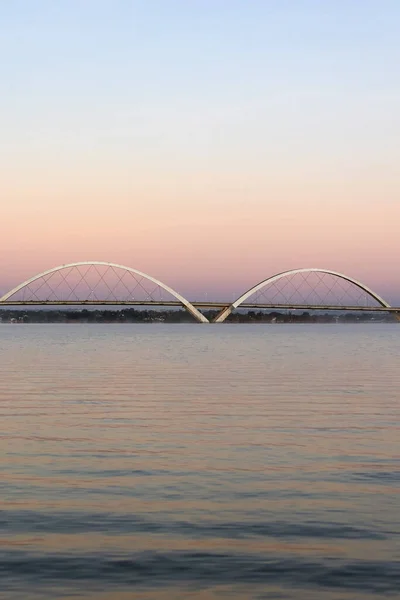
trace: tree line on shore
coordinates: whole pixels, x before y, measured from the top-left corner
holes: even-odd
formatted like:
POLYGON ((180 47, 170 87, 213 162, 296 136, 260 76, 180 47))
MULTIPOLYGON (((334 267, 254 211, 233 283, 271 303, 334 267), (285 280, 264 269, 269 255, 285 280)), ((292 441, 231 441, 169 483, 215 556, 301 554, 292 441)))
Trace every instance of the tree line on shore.
MULTIPOLYGON (((185 310, 154 310, 127 308, 118 310, 108 309, 81 310, 65 309, 32 309, 26 310, 4 309, 0 310, 0 322, 7 323, 121 323, 162 322, 169 323, 194 322, 194 317, 185 310)), ((345 323, 379 321, 391 322, 395 320, 394 316, 389 313, 351 312, 330 312, 270 311, 257 311, 253 310, 245 311, 238 310, 227 317, 227 322, 236 323, 330 323, 341 322, 345 323)), ((203 313, 211 322, 218 312, 214 310, 208 310, 203 313)))

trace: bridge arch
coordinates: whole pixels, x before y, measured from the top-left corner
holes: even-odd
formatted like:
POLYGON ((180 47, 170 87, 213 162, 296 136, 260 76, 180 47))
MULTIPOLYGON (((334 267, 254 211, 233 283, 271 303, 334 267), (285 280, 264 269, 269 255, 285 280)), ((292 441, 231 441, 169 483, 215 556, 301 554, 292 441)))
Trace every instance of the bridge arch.
POLYGON ((151 282, 160 287, 168 293, 175 297, 182 305, 198 322, 205 323, 209 323, 208 319, 194 306, 189 301, 167 285, 151 276, 132 268, 122 265, 114 263, 101 261, 82 261, 58 266, 40 273, 32 277, 15 287, 0 298, 0 304, 4 303, 21 290, 39 279, 65 269, 70 269, 75 267, 90 266, 102 266, 121 269, 143 278, 151 282))
POLYGON ((369 288, 360 282, 346 275, 331 270, 318 268, 302 268, 285 271, 270 277, 260 282, 248 290, 243 294, 229 306, 223 309, 214 320, 214 322, 219 323, 223 322, 231 314, 234 309, 238 307, 243 303, 251 296, 259 290, 278 281, 283 278, 300 273, 313 273, 311 272, 327 274, 344 280, 354 285, 364 291, 368 295, 378 302, 383 307, 390 308, 390 305, 381 297, 369 288))

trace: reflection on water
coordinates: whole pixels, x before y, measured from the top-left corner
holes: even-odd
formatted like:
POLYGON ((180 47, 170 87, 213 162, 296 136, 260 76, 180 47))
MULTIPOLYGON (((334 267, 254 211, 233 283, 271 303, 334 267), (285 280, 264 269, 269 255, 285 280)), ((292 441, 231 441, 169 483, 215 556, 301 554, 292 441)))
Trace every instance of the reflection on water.
POLYGON ((223 326, 174 325, 78 326, 0 326, 0 597, 9 599, 92 598, 103 600, 135 598, 169 600, 184 598, 198 600, 263 598, 349 600, 398 595, 400 588, 400 399, 400 329, 394 325, 322 326, 223 326))

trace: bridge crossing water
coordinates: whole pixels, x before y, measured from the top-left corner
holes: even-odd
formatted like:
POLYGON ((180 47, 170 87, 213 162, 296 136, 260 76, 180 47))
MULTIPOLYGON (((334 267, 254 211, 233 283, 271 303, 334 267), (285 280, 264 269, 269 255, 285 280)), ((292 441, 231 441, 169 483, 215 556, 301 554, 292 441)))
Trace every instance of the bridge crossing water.
POLYGON ((378 294, 358 280, 338 272, 320 268, 302 268, 282 272, 267 278, 254 285, 232 302, 210 301, 190 301, 175 290, 152 276, 132 268, 113 263, 100 261, 86 261, 62 265, 35 275, 15 287, 0 298, 0 307, 19 306, 146 306, 183 307, 199 322, 209 324, 209 320, 202 311, 217 311, 212 322, 220 323, 226 320, 235 309, 259 310, 352 311, 393 313, 400 321, 400 307, 393 307, 378 294))

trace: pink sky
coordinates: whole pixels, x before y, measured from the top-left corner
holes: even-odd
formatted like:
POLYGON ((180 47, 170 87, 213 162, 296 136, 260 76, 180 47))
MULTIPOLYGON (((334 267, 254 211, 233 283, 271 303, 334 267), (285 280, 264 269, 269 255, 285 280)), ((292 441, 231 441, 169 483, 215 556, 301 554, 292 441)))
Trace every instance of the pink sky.
POLYGON ((300 2, 278 3, 254 2, 251 9, 244 3, 173 1, 174 11, 160 2, 155 12, 147 2, 108 3, 44 2, 40 8, 26 3, 22 12, 12 3, 3 8, 0 21, 0 50, 6 58, 0 80, 0 290, 4 291, 31 275, 64 262, 102 260, 125 264, 153 275, 192 298, 233 297, 257 281, 282 270, 299 267, 322 267, 344 272, 400 304, 400 282, 398 276, 400 205, 400 128, 398 67, 400 56, 398 40, 399 6, 390 2, 384 11, 380 5, 368 2, 361 13, 357 4, 300 2))
POLYGON ((36 273, 63 263, 84 260, 103 260, 120 263, 147 272, 192 298, 233 298, 257 281, 282 270, 300 267, 323 267, 343 272, 360 280, 390 299, 400 298, 400 288, 397 275, 398 226, 400 214, 397 182, 386 182, 384 199, 382 192, 382 178, 369 173, 339 181, 301 176, 295 173, 286 181, 283 176, 252 173, 224 174, 200 172, 181 176, 179 172, 160 175, 156 181, 142 174, 136 178, 118 173, 114 179, 120 183, 114 186, 112 175, 100 171, 96 178, 90 173, 75 182, 72 174, 56 173, 46 179, 42 173, 9 182, 6 188, 8 201, 2 208, 2 235, 0 241, 1 287, 3 291, 36 273))

